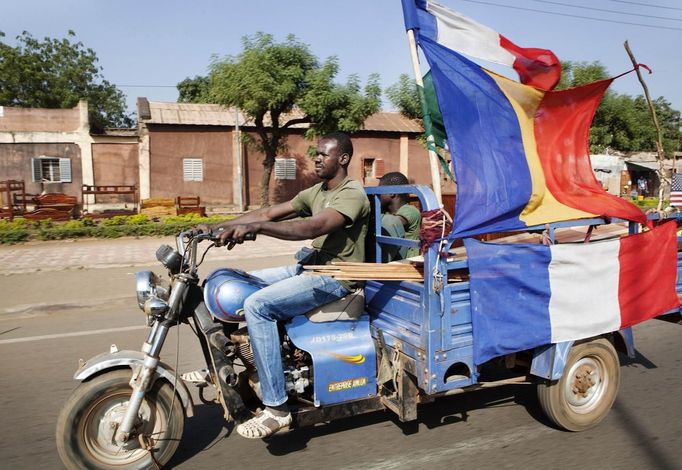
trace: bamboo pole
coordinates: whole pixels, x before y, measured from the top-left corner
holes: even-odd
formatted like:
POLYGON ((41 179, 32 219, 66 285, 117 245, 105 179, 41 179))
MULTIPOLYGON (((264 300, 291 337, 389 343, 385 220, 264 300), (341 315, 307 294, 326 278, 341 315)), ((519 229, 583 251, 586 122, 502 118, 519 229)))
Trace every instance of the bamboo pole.
MULTIPOLYGON (((423 81, 420 70, 418 54, 415 36, 413 30, 408 30, 407 34, 410 51, 411 60, 415 77, 415 81, 420 90, 420 101, 421 101, 424 119, 429 119, 426 105, 423 94, 423 81)), ((435 196, 440 206, 442 207, 442 198, 441 181, 436 154, 431 148, 427 148, 428 152, 432 184, 435 196)), ((435 141, 433 136, 430 132, 427 136, 427 141, 432 145, 435 141)))
POLYGON ((639 69, 639 65, 631 49, 630 49, 628 41, 626 39, 624 46, 629 56, 634 67, 639 81, 644 91, 645 96, 656 131, 657 137, 656 145, 657 149, 657 159, 659 164, 659 168, 657 172, 659 179, 661 183, 659 189, 659 200, 657 210, 661 212, 665 186, 671 186, 671 178, 667 178, 665 174, 664 167, 665 154, 662 143, 662 132, 657 117, 656 112, 651 99, 648 88, 639 69))

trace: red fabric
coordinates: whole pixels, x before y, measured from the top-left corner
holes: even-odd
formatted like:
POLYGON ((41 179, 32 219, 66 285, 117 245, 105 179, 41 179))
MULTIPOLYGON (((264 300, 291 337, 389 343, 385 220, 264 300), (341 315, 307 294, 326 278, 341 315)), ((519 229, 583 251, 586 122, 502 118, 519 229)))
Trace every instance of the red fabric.
POLYGON ((596 109, 603 95, 613 79, 607 79, 571 89, 546 92, 536 112, 534 129, 537 148, 547 186, 558 201, 570 207, 607 217, 615 217, 647 224, 646 215, 637 206, 626 200, 606 192, 595 177, 589 156, 589 129, 596 109))
POLYGON ((675 288, 677 276, 677 247, 676 224, 673 220, 644 233, 622 238, 619 255, 620 272, 619 279, 619 299, 621 318, 621 328, 625 328, 649 319, 678 307, 680 303, 675 288))
POLYGON ((522 83, 544 90, 550 90, 554 88, 559 81, 561 76, 561 65, 559 60, 553 52, 549 50, 536 48, 523 48, 518 46, 500 34, 500 46, 507 50, 516 58, 512 66, 517 72, 522 83))

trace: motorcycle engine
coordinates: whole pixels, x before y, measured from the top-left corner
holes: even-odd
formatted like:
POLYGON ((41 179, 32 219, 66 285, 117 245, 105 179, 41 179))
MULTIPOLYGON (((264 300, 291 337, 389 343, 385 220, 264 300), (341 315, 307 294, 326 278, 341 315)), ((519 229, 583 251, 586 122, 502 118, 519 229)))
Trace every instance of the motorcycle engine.
MULTIPOLYGON (((311 358, 307 353, 293 346, 289 341, 284 341, 282 348, 283 366, 285 382, 285 389, 287 394, 297 396, 305 394, 305 389, 313 383, 312 377, 311 358)), ((230 335, 231 340, 235 346, 235 355, 240 359, 246 370, 245 372, 248 379, 249 385, 261 401, 262 398, 256 365, 247 329, 248 328, 244 327, 237 330, 230 335)))

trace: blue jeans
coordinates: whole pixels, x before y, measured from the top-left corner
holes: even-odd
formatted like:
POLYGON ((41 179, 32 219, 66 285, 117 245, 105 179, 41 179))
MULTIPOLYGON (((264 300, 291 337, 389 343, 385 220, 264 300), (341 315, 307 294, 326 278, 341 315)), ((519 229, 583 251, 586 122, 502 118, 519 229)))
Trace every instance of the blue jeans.
POLYGON ((277 406, 287 402, 277 322, 284 321, 306 313, 314 308, 341 298, 350 292, 332 277, 301 274, 303 270, 301 265, 296 264, 256 271, 249 273, 262 279, 271 285, 258 291, 247 298, 244 304, 245 317, 258 371, 263 403, 267 406, 277 406))

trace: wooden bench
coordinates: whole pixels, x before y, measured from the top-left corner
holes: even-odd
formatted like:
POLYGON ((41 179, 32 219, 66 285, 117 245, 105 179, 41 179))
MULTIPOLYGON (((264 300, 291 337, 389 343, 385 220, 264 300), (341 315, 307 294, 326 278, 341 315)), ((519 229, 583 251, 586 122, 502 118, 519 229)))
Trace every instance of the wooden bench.
POLYGON ((82 185, 82 196, 84 207, 84 216, 92 218, 108 218, 119 215, 133 215, 138 213, 138 207, 137 190, 134 185, 82 185), (97 196, 127 196, 131 196, 133 209, 128 209, 127 203, 123 203, 126 207, 122 208, 104 210, 100 212, 91 212, 88 206, 90 202, 88 196, 93 196, 96 202, 97 196))
POLYGON ((178 215, 189 214, 197 214, 203 217, 206 217, 206 211, 205 207, 200 205, 200 197, 196 196, 178 196, 176 199, 176 210, 178 215))

